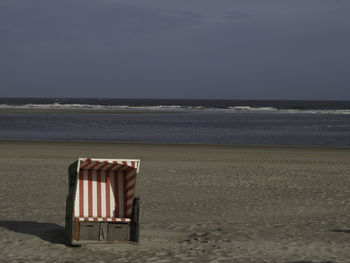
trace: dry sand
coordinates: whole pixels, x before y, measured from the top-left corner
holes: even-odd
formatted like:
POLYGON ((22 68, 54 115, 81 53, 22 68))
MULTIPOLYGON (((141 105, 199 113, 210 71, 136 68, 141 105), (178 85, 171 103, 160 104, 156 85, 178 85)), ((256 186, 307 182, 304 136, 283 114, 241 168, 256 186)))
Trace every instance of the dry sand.
POLYGON ((350 262, 350 149, 330 148, 182 145, 174 145, 60 142, 0 142, 0 238, 0 262, 223 262, 350 262), (68 248, 63 245, 64 232, 65 200, 67 192, 67 166, 79 157, 122 158, 141 158, 141 166, 137 189, 142 199, 141 240, 139 245, 87 245, 80 248, 68 248))

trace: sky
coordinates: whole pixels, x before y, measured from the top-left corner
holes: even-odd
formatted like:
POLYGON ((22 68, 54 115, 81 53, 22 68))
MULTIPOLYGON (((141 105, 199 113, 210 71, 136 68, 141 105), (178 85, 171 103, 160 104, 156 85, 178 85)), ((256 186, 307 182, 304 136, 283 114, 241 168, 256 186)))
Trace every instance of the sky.
POLYGON ((166 98, 189 99, 307 99, 350 100, 350 0, 128 0, 0 0, 0 97, 79 97, 102 98, 166 98))

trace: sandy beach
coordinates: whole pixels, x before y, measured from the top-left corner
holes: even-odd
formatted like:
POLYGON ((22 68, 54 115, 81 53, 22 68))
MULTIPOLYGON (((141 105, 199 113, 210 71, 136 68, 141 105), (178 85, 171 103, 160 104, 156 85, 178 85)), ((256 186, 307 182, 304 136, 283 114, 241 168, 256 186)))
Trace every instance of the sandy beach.
POLYGON ((40 142, 0 141, 0 198, 0 262, 220 262, 292 262, 297 263, 350 262, 350 148, 338 148, 255 146, 140 144, 91 142, 40 142), (118 158, 141 158, 141 167, 136 189, 142 200, 140 243, 136 245, 123 244, 117 245, 86 245, 79 248, 67 248, 64 244, 65 199, 67 194, 68 166, 79 157, 118 158))

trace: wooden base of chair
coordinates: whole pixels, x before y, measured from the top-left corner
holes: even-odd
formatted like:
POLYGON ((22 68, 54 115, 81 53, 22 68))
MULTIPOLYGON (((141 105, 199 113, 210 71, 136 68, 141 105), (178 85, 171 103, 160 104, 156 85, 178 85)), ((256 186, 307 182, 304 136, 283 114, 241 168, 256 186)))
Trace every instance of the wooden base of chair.
POLYGON ((98 241, 125 241, 125 242, 130 240, 130 225, 127 223, 102 222, 74 222, 74 235, 73 239, 77 241, 91 240, 98 241))
MULTIPOLYGON (((73 223, 68 215, 66 218, 66 234, 67 236, 71 235, 72 239, 66 238, 66 245, 70 247, 76 247, 80 245, 75 242, 92 243, 123 243, 127 244, 131 242, 131 243, 135 243, 139 242, 140 220, 140 213, 141 201, 139 197, 135 197, 133 200, 132 214, 131 217, 130 222, 121 222, 113 221, 115 222, 107 221, 80 221, 74 220, 73 223)), ((67 197, 67 203, 69 204, 73 198, 67 197)), ((67 206, 67 210, 70 206, 67 206)))

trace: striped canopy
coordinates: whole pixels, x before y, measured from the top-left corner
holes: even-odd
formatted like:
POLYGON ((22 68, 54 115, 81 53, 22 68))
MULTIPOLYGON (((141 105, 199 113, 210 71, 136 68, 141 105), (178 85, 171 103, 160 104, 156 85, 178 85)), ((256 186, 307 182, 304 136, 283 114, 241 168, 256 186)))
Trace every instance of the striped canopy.
POLYGON ((136 160, 104 159, 80 158, 78 164, 78 176, 75 200, 74 215, 76 221, 106 221, 129 222, 130 220, 135 189, 136 177, 139 169, 140 161, 136 160))

